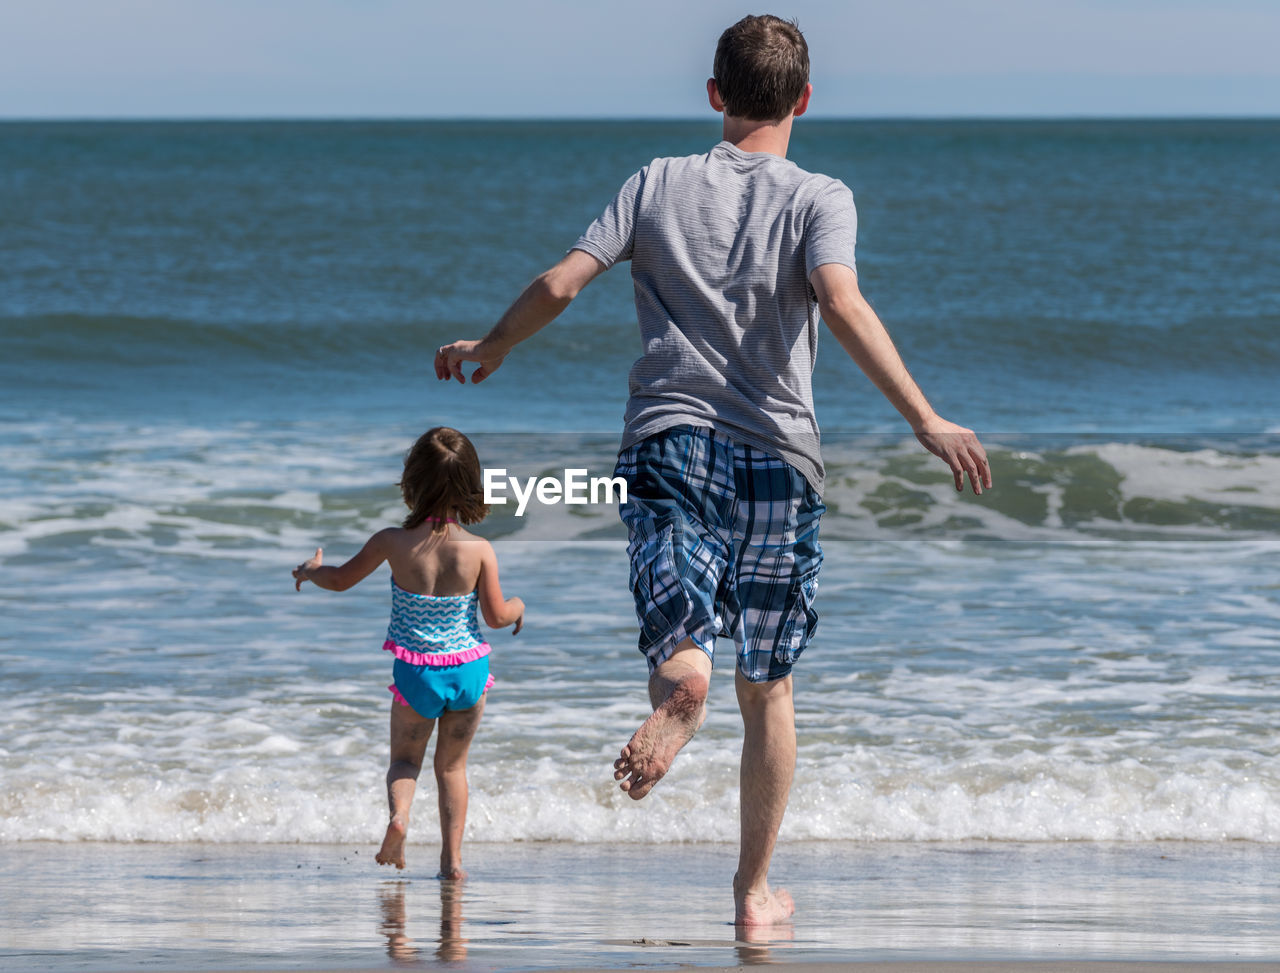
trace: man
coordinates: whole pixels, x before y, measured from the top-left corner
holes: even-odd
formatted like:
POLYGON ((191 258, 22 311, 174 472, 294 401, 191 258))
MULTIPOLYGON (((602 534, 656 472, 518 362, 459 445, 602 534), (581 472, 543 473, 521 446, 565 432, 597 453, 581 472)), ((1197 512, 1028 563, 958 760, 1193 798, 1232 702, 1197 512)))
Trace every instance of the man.
POLYGON ((485 338, 442 346, 434 360, 437 378, 464 381, 462 362, 478 362, 472 382, 490 377, 513 347, 556 317, 593 278, 620 260, 630 260, 644 353, 632 369, 618 473, 628 479, 628 501, 620 511, 629 528, 632 587, 641 626, 640 647, 649 661, 652 714, 632 736, 613 766, 622 790, 639 800, 662 778, 703 719, 716 635, 732 637, 737 653, 736 690, 744 726, 741 772, 740 859, 734 882, 736 923, 754 927, 784 921, 795 909, 788 893, 768 887, 767 872, 792 783, 796 749, 791 671, 817 625, 812 603, 822 554, 817 539, 823 471, 810 385, 820 314, 842 346, 909 423, 924 446, 948 463, 959 491, 967 474, 975 494, 992 484, 987 458, 974 433, 938 417, 910 376, 877 316, 860 294, 854 260, 856 217, 851 192, 837 180, 803 171, 785 159, 794 119, 806 112, 811 94, 807 47, 796 25, 765 15, 745 18, 721 35, 707 89, 710 107, 723 114, 723 140, 706 155, 656 160, 626 181, 615 200, 562 260, 530 284, 485 338))

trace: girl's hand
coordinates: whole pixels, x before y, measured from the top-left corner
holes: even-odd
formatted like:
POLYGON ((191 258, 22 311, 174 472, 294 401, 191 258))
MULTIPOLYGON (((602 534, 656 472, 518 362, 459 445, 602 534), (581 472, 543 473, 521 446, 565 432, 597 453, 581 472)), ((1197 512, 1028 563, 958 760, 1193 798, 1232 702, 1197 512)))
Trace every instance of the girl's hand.
POLYGON ((517 635, 520 631, 523 624, 524 614, 522 612, 515 622, 512 635, 517 635))
POLYGON ((295 590, 300 592, 302 581, 309 580, 308 573, 321 566, 323 553, 321 548, 318 547, 314 556, 293 569, 292 574, 296 581, 295 590))
POLYGON ((518 614, 514 622, 514 626, 512 634, 515 635, 519 633, 523 625, 525 606, 524 602, 519 597, 513 597, 508 604, 508 608, 515 610, 518 614))

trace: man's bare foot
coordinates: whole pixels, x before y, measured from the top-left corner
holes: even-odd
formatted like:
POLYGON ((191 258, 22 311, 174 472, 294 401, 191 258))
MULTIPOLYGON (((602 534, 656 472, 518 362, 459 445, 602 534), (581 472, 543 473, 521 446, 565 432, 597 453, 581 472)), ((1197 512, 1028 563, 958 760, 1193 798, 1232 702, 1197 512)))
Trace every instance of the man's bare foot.
POLYGON ((374 858, 381 865, 394 864, 397 869, 405 869, 404 844, 407 832, 407 823, 399 817, 393 817, 388 825, 382 846, 374 858))
POLYGON ((636 801, 643 798, 668 771, 676 755, 691 739, 704 719, 709 680, 702 673, 691 673, 676 683, 667 699, 661 703, 622 749, 619 759, 614 763, 615 780, 621 781, 620 788, 636 801))
POLYGON ((444 881, 459 881, 467 878, 467 872, 458 866, 448 867, 442 865, 440 871, 437 873, 436 878, 444 881))
POLYGON ((784 889, 771 890, 766 887, 764 891, 740 891, 735 877, 734 887, 735 907, 735 925, 746 928, 768 926, 789 921, 794 912, 794 903, 789 893, 784 889))

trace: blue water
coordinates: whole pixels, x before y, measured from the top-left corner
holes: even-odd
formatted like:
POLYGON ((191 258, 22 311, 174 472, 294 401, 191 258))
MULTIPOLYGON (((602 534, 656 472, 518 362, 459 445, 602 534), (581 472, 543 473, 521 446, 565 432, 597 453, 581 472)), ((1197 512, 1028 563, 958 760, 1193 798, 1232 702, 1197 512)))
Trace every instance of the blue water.
MULTIPOLYGON (((301 405, 312 393, 306 381, 344 382, 339 413, 396 407, 510 429, 513 402, 530 410, 520 428, 542 429, 593 406, 592 430, 613 431, 625 397, 625 370, 638 351, 624 270, 602 278, 483 396, 460 398, 416 377, 409 356, 488 327, 522 285, 568 248, 628 174, 655 155, 704 151, 718 133, 700 123, 261 123, 247 124, 9 124, 0 129, 5 382, 18 408, 44 406, 48 395, 110 399, 114 414, 200 413, 212 396, 237 419, 301 405)), ((808 123, 798 126, 790 155, 799 165, 837 175, 853 188, 860 214, 859 265, 863 284, 936 406, 978 428, 1005 431, 1256 431, 1279 423, 1270 382, 1278 361, 1280 226, 1280 122, 808 123)), ((897 429, 899 422, 827 339, 815 383, 826 429, 897 429)))
MULTIPOLYGON (((526 282, 568 248, 628 174, 654 156, 706 150, 719 132, 700 123, 262 123, 0 124, 0 456, 0 840, 369 841, 379 830, 385 738, 385 573, 342 595, 293 589, 288 570, 319 544, 338 559, 401 515, 395 485, 404 448, 427 426, 447 422, 475 435, 483 463, 531 476, 578 465, 607 474, 621 424, 627 370, 639 351, 626 268, 610 271, 480 388, 438 384, 429 370, 438 343, 482 334, 526 282)), ((859 278, 939 412, 978 430, 992 453, 997 489, 963 497, 827 335, 814 381, 829 473, 819 634, 797 675, 800 759, 786 839, 1280 840, 1280 755, 1272 718, 1280 698, 1280 275, 1280 122, 816 122, 800 121, 790 157, 848 182, 859 205, 859 278)), ((654 796, 637 807, 616 792, 608 764, 647 710, 621 528, 612 509, 555 507, 519 518, 499 508, 482 529, 497 540, 505 587, 530 605, 526 632, 494 635, 496 687, 473 756, 471 838, 592 842, 733 839, 739 722, 727 671, 717 671, 708 724, 654 796)), ((427 800, 420 840, 434 840, 427 800)))

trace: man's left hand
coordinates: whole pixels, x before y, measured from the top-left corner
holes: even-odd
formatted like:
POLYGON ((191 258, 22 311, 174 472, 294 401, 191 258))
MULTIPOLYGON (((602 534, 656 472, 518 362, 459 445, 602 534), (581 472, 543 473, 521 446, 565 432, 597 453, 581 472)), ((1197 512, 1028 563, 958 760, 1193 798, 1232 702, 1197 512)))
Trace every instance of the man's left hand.
POLYGON ((965 474, 967 474, 974 494, 979 496, 985 488, 992 488, 992 477, 989 462, 984 449, 973 431, 935 416, 914 433, 927 450, 943 459, 951 469, 957 491, 963 491, 965 474))

